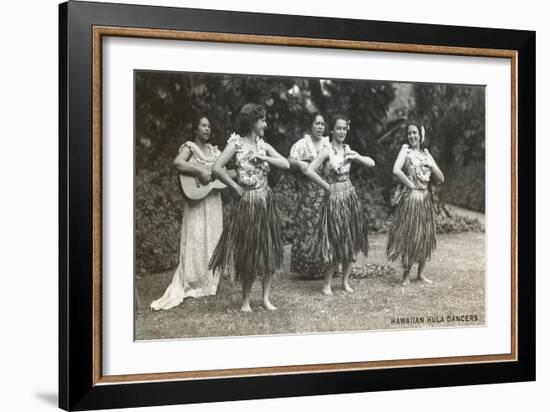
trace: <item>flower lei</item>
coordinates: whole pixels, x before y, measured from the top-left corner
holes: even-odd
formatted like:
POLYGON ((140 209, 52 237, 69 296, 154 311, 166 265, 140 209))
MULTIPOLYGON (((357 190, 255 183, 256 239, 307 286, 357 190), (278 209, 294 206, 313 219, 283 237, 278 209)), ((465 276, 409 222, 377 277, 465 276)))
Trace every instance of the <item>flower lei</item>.
POLYGON ((414 161, 412 158, 411 160, 414 170, 414 172, 419 181, 426 184, 429 183, 431 174, 431 170, 425 164, 425 163, 424 159, 419 159, 418 157, 414 157, 414 161))
MULTIPOLYGON (((264 161, 252 160, 253 155, 254 155, 252 151, 244 152, 243 138, 235 132, 230 136, 229 140, 235 143, 239 154, 237 160, 239 166, 238 169, 239 181, 248 186, 256 186, 262 177, 269 172, 269 167, 268 163, 264 161)), ((258 154, 266 155, 266 153, 262 138, 258 142, 258 154)))
POLYGON ((333 170, 340 174, 349 173, 350 162, 345 157, 352 152, 348 145, 344 145, 343 159, 341 161, 337 154, 336 150, 331 144, 332 153, 329 154, 329 162, 333 170))

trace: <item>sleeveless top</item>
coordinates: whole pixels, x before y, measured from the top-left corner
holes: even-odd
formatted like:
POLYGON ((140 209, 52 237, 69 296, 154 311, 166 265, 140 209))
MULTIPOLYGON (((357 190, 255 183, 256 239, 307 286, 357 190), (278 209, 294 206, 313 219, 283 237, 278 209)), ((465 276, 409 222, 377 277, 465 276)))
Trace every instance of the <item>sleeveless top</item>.
POLYGON ((267 178, 270 168, 267 162, 254 158, 255 154, 267 156, 267 144, 262 138, 257 138, 257 152, 255 153, 247 148, 244 138, 234 132, 228 140, 228 143, 233 143, 236 148, 235 162, 237 175, 237 180, 244 190, 252 190, 261 188, 267 185, 267 178))
POLYGON ((343 153, 338 154, 336 150, 332 144, 329 145, 329 155, 324 164, 324 174, 326 179, 329 184, 341 182, 349 181, 349 172, 351 164, 351 160, 346 157, 351 154, 357 154, 346 144, 343 145, 343 153))
POLYGON ((427 166, 428 162, 428 158, 426 154, 409 148, 408 145, 404 145, 406 152, 406 158, 404 166, 404 172, 407 176, 416 186, 418 190, 427 190, 431 175, 431 169, 427 166))

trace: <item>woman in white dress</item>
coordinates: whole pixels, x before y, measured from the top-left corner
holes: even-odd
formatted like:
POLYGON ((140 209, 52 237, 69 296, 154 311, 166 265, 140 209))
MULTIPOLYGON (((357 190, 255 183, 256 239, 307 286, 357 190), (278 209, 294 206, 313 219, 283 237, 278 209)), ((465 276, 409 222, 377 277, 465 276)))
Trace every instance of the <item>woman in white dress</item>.
MULTIPOLYGON (((152 302, 150 306, 153 310, 169 309, 179 305, 187 297, 202 297, 216 294, 219 279, 219 275, 208 269, 209 260, 222 232, 223 226, 222 201, 219 190, 212 190, 207 196, 199 200, 191 200, 184 197, 183 204, 183 215, 180 245, 179 263, 172 280, 162 297, 152 302)), ((174 165, 179 173, 194 176, 203 184, 210 182, 212 165, 221 153, 216 146, 212 146, 208 141, 211 133, 210 122, 206 116, 198 116, 193 123, 193 128, 195 135, 194 141, 188 141, 181 146, 177 156, 174 161, 174 165)))

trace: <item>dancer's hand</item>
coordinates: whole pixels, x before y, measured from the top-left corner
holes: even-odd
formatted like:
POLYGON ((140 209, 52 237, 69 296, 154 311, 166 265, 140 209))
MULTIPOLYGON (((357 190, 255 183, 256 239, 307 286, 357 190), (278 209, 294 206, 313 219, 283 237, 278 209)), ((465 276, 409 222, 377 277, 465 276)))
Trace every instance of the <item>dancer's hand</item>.
POLYGON ((242 198, 243 192, 244 194, 244 190, 241 186, 237 185, 234 189, 240 198, 241 196, 242 198))
POLYGON ((358 153, 354 151, 350 151, 347 155, 346 153, 345 160, 348 161, 352 161, 358 159, 360 157, 359 153, 358 153))
POLYGON ((424 148, 424 153, 427 159, 426 166, 427 166, 431 169, 433 169, 435 166, 435 161, 433 157, 427 148, 425 150, 424 148))
POLYGON ((265 161, 267 160, 267 156, 258 154, 255 154, 253 158, 253 159, 261 161, 265 161))

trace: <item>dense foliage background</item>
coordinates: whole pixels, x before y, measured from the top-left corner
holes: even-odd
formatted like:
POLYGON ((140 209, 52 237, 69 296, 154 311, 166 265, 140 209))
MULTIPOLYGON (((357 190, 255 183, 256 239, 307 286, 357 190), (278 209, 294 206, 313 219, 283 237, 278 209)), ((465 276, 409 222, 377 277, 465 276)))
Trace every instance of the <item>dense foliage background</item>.
MULTIPOLYGON (((308 115, 316 109, 325 114, 326 121, 335 112, 347 114, 352 121, 347 141, 354 149, 375 159, 377 166, 372 170, 352 169, 352 178, 370 219, 372 231, 386 232, 391 216, 390 198, 397 183, 392 175, 393 163, 402 144, 406 142, 404 126, 408 119, 418 120, 426 126, 426 143, 446 177, 446 183, 440 187, 433 185, 431 189, 436 200, 438 231, 447 233, 468 230, 484 230, 478 221, 451 215, 445 207, 445 202, 483 212, 485 203, 485 89, 480 86, 396 83, 377 81, 361 81, 230 75, 153 72, 137 72, 135 80, 136 128, 136 260, 138 272, 160 271, 173 267, 177 261, 182 213, 181 192, 172 162, 180 145, 192 137, 190 123, 195 113, 207 114, 212 125, 211 141, 222 148, 231 133, 236 116, 243 104, 256 101, 267 108, 266 140, 286 157, 293 143, 308 131, 308 115)), ((293 236, 292 224, 298 183, 291 173, 272 172, 270 179, 283 220, 284 236, 288 242, 293 236)), ((234 199, 232 193, 223 191, 224 207, 228 211, 234 199)))

